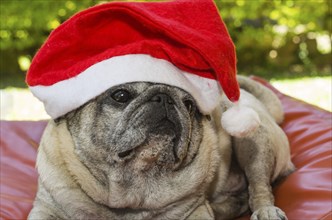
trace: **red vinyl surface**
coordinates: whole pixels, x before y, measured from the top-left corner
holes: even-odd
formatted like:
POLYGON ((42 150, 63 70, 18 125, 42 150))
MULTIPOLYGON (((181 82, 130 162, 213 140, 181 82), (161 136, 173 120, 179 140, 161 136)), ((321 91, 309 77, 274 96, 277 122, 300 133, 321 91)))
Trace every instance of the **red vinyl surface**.
MULTIPOLYGON (((284 210, 290 220, 328 220, 332 219, 332 114, 328 112, 282 94, 265 81, 254 77, 254 79, 269 87, 276 92, 282 102, 285 113, 285 120, 282 126, 289 139, 291 147, 292 160, 297 168, 287 179, 274 188, 275 197, 277 206, 284 210)), ((31 209, 37 188, 37 174, 35 168, 35 161, 39 140, 46 125, 45 121, 34 122, 0 121, 1 140, 0 149, 0 163, 1 173, 0 186, 0 219, 26 219, 28 214, 31 209)), ((240 219, 249 219, 248 215, 240 219)))

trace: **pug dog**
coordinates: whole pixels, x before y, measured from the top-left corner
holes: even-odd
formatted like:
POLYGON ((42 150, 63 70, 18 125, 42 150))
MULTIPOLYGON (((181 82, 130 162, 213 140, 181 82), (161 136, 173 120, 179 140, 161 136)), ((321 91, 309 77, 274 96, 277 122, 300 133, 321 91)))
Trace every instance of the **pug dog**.
POLYGON ((232 219, 250 211, 253 212, 251 219, 286 219, 285 213, 275 206, 271 184, 290 173, 294 168, 291 162, 288 142, 286 136, 278 125, 283 119, 283 112, 278 98, 268 89, 246 77, 238 77, 241 90, 242 105, 250 106, 258 113, 261 123, 257 129, 244 137, 233 137, 224 130, 221 123, 221 115, 231 105, 225 96, 220 101, 220 107, 209 115, 203 115, 192 96, 184 90, 169 85, 146 82, 135 82, 118 85, 113 87, 77 109, 49 122, 41 140, 37 160, 37 166, 39 174, 38 191, 29 219, 198 219, 232 219))

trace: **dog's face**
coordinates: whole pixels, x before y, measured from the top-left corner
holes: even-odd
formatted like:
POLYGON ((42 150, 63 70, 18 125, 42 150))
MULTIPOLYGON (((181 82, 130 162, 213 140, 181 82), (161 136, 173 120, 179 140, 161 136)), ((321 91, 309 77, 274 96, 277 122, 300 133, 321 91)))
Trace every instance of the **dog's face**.
POLYGON ((213 134, 209 117, 202 115, 191 95, 181 89, 167 85, 142 82, 135 82, 112 87, 104 93, 80 108, 66 115, 65 119, 75 146, 75 152, 82 163, 88 168, 91 173, 110 193, 109 206, 122 208, 159 208, 188 194, 204 182, 211 171, 211 151, 216 141, 213 134), (200 149, 203 143, 208 149, 200 149), (204 137, 204 133, 209 133, 210 137, 204 137), (193 173, 191 169, 197 169, 193 173), (199 160, 197 155, 201 155, 199 160))

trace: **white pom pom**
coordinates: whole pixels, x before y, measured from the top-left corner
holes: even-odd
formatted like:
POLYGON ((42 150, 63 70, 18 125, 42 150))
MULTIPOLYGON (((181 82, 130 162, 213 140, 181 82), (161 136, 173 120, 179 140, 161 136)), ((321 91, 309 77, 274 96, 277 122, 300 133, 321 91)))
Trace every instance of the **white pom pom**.
POLYGON ((253 133, 260 125, 260 120, 259 116, 256 111, 251 108, 245 106, 241 106, 237 104, 230 108, 222 114, 221 121, 222 126, 230 135, 241 138, 246 137, 253 133))

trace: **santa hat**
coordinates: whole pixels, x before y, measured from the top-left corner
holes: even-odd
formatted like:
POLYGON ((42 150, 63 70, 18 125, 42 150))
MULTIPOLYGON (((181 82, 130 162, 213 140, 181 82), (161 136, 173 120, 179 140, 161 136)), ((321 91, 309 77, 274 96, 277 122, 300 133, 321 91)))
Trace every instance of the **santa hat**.
MULTIPOLYGON (((75 15, 54 30, 35 56, 28 72, 26 81, 34 95, 44 103, 47 112, 53 119, 61 116, 77 108, 113 86, 130 82, 144 81, 161 83, 179 87, 190 93, 196 101, 202 113, 209 114, 215 108, 223 91, 229 100, 236 104, 239 99, 239 88, 236 78, 236 58, 234 45, 221 18, 215 5, 212 0, 199 0, 193 1, 179 0, 167 2, 115 2, 103 4, 90 8, 75 15)), ((239 115, 238 109, 233 108, 229 113, 224 124, 233 123, 227 119, 239 115)), ((234 134, 248 130, 240 126, 234 134)), ((251 120, 249 115, 247 120, 251 120)))

